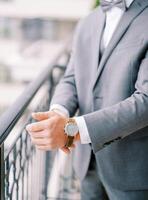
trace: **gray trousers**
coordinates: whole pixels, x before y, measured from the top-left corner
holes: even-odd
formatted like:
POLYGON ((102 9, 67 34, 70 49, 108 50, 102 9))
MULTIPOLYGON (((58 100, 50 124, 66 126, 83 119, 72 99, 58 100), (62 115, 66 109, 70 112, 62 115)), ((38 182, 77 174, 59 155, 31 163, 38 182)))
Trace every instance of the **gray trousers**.
POLYGON ((148 200, 148 190, 143 190, 129 191, 125 191, 117 190, 113 188, 102 180, 101 179, 99 176, 99 173, 97 169, 97 166, 94 154, 92 153, 91 161, 87 175, 83 181, 81 183, 81 200, 148 200))

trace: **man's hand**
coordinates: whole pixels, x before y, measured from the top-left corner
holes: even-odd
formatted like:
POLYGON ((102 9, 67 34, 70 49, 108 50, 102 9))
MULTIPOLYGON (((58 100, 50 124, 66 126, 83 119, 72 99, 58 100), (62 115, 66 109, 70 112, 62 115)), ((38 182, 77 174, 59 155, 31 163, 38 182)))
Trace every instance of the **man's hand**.
MULTIPOLYGON (((67 138, 66 134, 64 132, 64 127, 66 123, 67 119, 66 117, 60 115, 55 112, 51 111, 48 112, 42 112, 34 113, 33 112, 32 117, 39 122, 37 122, 27 125, 26 129, 30 135, 31 137, 32 142, 38 149, 48 151, 48 150, 52 150, 60 148, 62 150, 66 153, 70 153, 70 150, 67 148, 65 146, 67 138)), ((75 145, 71 146, 74 147, 74 146, 75 145)))

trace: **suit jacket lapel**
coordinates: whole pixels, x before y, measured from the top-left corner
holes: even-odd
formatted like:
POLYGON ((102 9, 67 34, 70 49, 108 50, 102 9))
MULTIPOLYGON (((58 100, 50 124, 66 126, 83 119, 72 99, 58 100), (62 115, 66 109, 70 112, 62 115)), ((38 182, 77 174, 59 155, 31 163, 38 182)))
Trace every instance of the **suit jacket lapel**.
POLYGON ((122 37, 125 33, 132 22, 144 9, 147 5, 148 7, 148 0, 135 0, 131 6, 123 16, 118 25, 117 29, 116 29, 114 34, 110 42, 103 55, 97 72, 96 77, 94 81, 93 88, 95 88, 97 81, 100 76, 103 69, 107 61, 114 49, 117 45, 122 37))
POLYGON ((91 54, 90 52, 92 62, 91 65, 92 66, 91 69, 90 74, 92 74, 92 80, 94 80, 94 75, 95 77, 98 66, 98 62, 100 58, 99 52, 100 48, 100 43, 102 34, 104 29, 105 23, 105 15, 102 10, 103 9, 98 8, 97 11, 97 13, 95 19, 93 19, 92 26, 91 41, 92 41, 91 43, 91 47, 89 47, 91 52, 91 54))

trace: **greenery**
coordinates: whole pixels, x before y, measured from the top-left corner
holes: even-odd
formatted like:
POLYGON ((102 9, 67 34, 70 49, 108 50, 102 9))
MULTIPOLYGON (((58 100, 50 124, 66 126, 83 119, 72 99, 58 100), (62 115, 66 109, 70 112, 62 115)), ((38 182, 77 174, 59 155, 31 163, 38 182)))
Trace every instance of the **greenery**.
POLYGON ((98 6, 100 1, 101 0, 95 0, 94 7, 93 5, 94 8, 98 6))

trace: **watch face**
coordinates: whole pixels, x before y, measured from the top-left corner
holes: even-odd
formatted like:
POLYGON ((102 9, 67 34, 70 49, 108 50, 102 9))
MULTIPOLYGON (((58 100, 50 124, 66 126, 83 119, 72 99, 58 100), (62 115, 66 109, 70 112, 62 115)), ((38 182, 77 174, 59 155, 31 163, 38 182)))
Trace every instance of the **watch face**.
POLYGON ((78 134, 78 126, 76 124, 70 123, 71 124, 67 124, 65 128, 65 132, 70 136, 75 136, 76 134, 77 132, 78 134))

